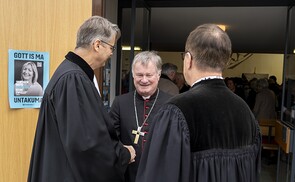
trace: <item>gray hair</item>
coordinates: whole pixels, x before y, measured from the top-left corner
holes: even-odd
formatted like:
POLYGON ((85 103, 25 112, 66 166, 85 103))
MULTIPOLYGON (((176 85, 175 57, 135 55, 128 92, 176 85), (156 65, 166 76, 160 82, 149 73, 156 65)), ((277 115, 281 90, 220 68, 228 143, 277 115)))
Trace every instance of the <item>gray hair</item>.
MULTIPOLYGON (((27 63, 23 64, 21 71, 22 73, 24 69, 24 68, 29 65, 32 67, 33 72, 32 83, 33 83, 37 82, 38 78, 38 71, 35 63, 31 62, 25 62, 27 63)), ((23 76, 21 73, 21 78, 23 81, 23 76)))
POLYGON ((102 17, 98 16, 92 16, 92 17, 86 20, 80 27, 77 33, 76 49, 77 48, 81 47, 85 48, 92 44, 96 39, 100 39, 100 40, 108 42, 113 35, 115 35, 117 40, 121 37, 121 32, 117 25, 112 23, 106 19, 102 17))
POLYGON ((150 62, 151 62, 156 66, 158 74, 160 75, 161 71, 162 61, 161 57, 158 55, 156 51, 144 51, 139 53, 134 57, 134 59, 132 65, 132 72, 134 72, 134 65, 137 63, 141 63, 142 65, 146 65, 150 62))
POLYGON ((176 73, 178 69, 177 66, 171 63, 164 63, 162 66, 162 74, 168 75, 169 73, 174 72, 176 73))
POLYGON ((260 89, 258 90, 268 88, 269 86, 268 80, 265 78, 260 78, 262 79, 258 79, 257 82, 257 89, 260 89))
POLYGON ((209 70, 222 71, 226 66, 229 62, 232 50, 231 47, 231 41, 227 34, 215 24, 204 24, 199 26, 189 34, 186 42, 185 51, 190 53, 194 60, 201 70, 209 70))

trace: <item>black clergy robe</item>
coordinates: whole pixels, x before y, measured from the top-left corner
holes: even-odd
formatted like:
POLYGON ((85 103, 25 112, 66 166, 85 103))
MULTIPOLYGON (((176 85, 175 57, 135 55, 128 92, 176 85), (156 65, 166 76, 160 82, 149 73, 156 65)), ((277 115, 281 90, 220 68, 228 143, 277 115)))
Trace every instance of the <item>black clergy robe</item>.
POLYGON ((146 144, 141 159, 137 175, 136 182, 242 182, 254 182, 259 180, 260 164, 261 138, 259 126, 247 104, 241 98, 230 91, 226 86, 222 79, 213 79, 209 80, 204 80, 196 84, 188 91, 173 98, 159 110, 150 129, 151 134, 150 139, 146 144))
POLYGON ((137 92, 135 97, 136 101, 137 114, 138 118, 139 126, 141 126, 144 120, 147 116, 150 111, 151 112, 142 128, 141 131, 145 133, 144 136, 139 136, 138 144, 134 144, 135 135, 132 134, 132 130, 137 130, 137 126, 135 114, 134 103, 134 91, 123 95, 117 96, 113 102, 110 112, 111 117, 115 120, 115 127, 118 135, 122 143, 126 145, 132 145, 136 151, 136 155, 135 162, 131 163, 128 167, 125 176, 125 182, 134 182, 135 180, 136 174, 142 151, 143 151, 145 142, 147 142, 149 134, 149 127, 154 116, 158 111, 160 106, 164 103, 168 101, 171 96, 159 90, 159 95, 154 107, 151 111, 152 106, 155 100, 157 94, 157 90, 149 99, 144 100, 137 92))
POLYGON ((102 102, 92 80, 94 75, 93 71, 87 63, 76 54, 69 52, 66 56, 66 58, 57 69, 51 79, 45 91, 40 110, 30 164, 28 179, 29 182, 118 182, 123 181, 124 174, 130 159, 130 153, 119 141, 107 111, 104 110, 102 102))

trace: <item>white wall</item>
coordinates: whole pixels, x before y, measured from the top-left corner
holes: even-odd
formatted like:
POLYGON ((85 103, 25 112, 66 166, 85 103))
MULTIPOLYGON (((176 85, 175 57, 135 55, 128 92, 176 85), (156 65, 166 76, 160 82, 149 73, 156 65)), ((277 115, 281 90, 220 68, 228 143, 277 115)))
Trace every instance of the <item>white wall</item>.
POLYGON ((237 66, 233 69, 228 69, 224 70, 223 75, 223 77, 241 77, 242 72, 243 73, 248 73, 265 74, 269 74, 269 76, 274 75, 277 77, 277 81, 280 85, 282 83, 283 71, 283 54, 254 54, 254 55, 237 66))
MULTIPOLYGON (((228 69, 224 70, 223 75, 223 77, 241 77, 242 73, 248 73, 265 74, 274 75, 277 77, 277 81, 280 85, 282 81, 283 71, 283 54, 254 54, 251 57, 240 64, 233 69, 228 69)), ((178 67, 178 72, 182 72, 183 67, 182 66, 182 61, 181 57, 180 52, 158 52, 161 57, 163 61, 163 63, 170 62, 176 64, 178 67)))

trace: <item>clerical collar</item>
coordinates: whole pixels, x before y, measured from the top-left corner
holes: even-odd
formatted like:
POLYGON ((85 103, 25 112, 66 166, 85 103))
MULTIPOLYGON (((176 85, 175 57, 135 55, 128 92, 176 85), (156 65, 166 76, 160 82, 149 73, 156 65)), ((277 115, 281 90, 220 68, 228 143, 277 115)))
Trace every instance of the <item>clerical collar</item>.
POLYGON ((209 76, 201 78, 194 82, 191 86, 192 87, 199 82, 204 81, 202 80, 216 79, 223 79, 223 77, 221 76, 209 76))
POLYGON ((93 82, 94 75, 94 71, 92 69, 84 59, 83 59, 79 56, 73 52, 70 51, 70 52, 64 57, 68 60, 78 65, 87 75, 92 82, 93 82))
POLYGON ((155 98, 157 94, 157 92, 158 88, 152 95, 148 96, 144 96, 140 95, 136 90, 136 97, 142 100, 145 100, 150 99, 151 100, 155 98))
POLYGON ((141 97, 145 100, 150 98, 152 96, 145 96, 147 97, 143 96, 141 97))

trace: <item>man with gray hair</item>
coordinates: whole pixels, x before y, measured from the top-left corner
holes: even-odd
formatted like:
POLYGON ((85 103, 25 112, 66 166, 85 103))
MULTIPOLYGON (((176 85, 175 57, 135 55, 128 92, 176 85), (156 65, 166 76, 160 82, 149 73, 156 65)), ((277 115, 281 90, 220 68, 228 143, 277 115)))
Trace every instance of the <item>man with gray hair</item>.
POLYGON ((185 79, 192 89, 173 97, 159 109, 150 129, 151 134, 142 155, 137 175, 136 182, 252 182, 259 181, 261 141, 261 137, 258 123, 249 107, 242 99, 227 88, 222 77, 222 72, 229 60, 231 53, 231 42, 227 34, 216 25, 212 24, 205 24, 199 26, 188 35, 183 56, 183 71, 185 79))
POLYGON ((134 182, 136 175, 141 155, 142 152, 150 134, 149 127, 154 116, 157 112, 160 106, 171 97, 167 94, 158 89, 158 82, 160 77, 162 61, 155 51, 145 51, 137 54, 135 57, 132 64, 132 68, 133 82, 136 90, 116 97, 112 105, 110 113, 111 117, 115 120, 115 127, 117 130, 118 135, 123 144, 127 145, 131 145, 135 148, 136 154, 135 162, 129 165, 126 172, 125 177, 125 182, 134 182))
POLYGON ((78 31, 76 47, 74 51, 68 53, 53 75, 45 91, 40 109, 33 149, 31 159, 28 178, 28 182, 100 182, 123 181, 124 173, 129 163, 133 162, 135 157, 135 152, 132 146, 124 146, 119 140, 116 134, 112 121, 104 107, 93 81, 94 75, 94 70, 103 67, 115 49, 115 44, 120 36, 120 31, 117 25, 113 24, 103 17, 97 16, 93 16, 84 22, 78 31))
POLYGON ((176 78, 177 70, 178 69, 177 66, 171 63, 166 63, 162 65, 162 69, 161 76, 158 87, 159 87, 159 89, 171 95, 174 95, 179 94, 179 89, 175 83, 174 82, 176 78))

